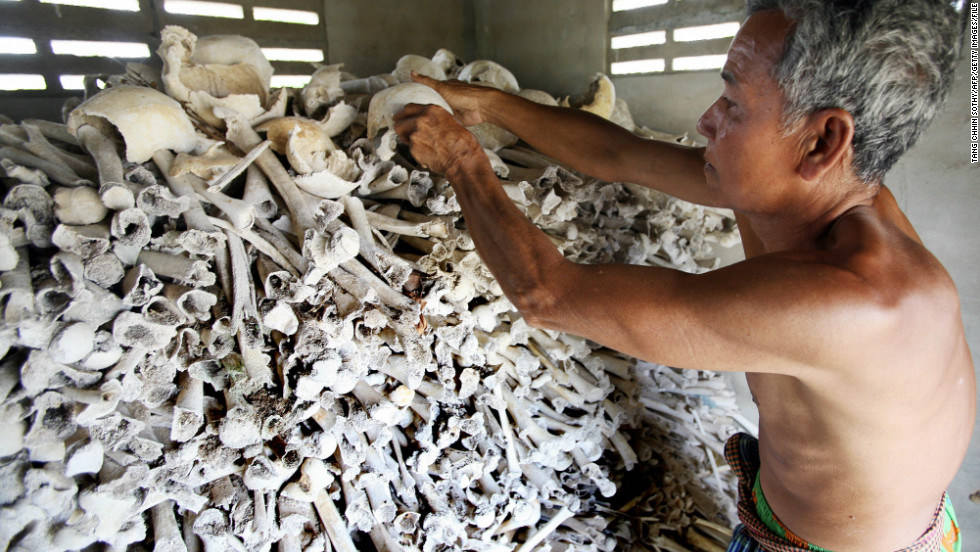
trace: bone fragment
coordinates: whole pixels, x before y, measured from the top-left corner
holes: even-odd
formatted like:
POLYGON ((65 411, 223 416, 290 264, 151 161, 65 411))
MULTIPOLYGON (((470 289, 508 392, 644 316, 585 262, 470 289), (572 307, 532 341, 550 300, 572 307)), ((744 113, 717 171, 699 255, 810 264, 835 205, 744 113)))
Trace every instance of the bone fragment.
POLYGON ((75 155, 53 145, 49 142, 38 126, 25 123, 20 126, 26 131, 29 141, 25 143, 24 147, 39 157, 64 166, 68 170, 85 178, 92 178, 97 177, 96 167, 84 157, 75 155))
MULTIPOLYGON (((79 138, 85 148, 91 150, 78 135, 80 127, 91 126, 104 136, 111 136, 114 128, 121 135, 125 143, 125 158, 131 162, 141 163, 149 160, 157 150, 166 149, 182 152, 192 151, 199 146, 199 140, 189 119, 178 102, 162 93, 147 87, 137 86, 113 86, 88 99, 72 111, 68 121, 68 129, 79 138)), ((100 177, 104 174, 100 165, 100 177)))
POLYGON ((372 97, 368 113, 367 137, 372 140, 379 130, 393 126, 392 117, 408 104, 431 104, 440 106, 451 114, 453 113, 451 108, 440 95, 428 86, 412 82, 407 82, 390 87, 379 92, 372 97))
POLYGON ((478 60, 465 65, 460 71, 457 77, 461 81, 488 86, 512 93, 516 93, 520 90, 517 81, 513 74, 503 66, 490 60, 478 60))
POLYGON ((106 252, 110 246, 110 235, 108 225, 103 223, 80 226, 62 224, 57 226, 51 236, 52 243, 63 250, 77 254, 84 259, 91 258, 106 252))
POLYGON ((387 74, 383 75, 377 75, 365 78, 340 82, 341 89, 347 94, 352 95, 356 94, 373 95, 399 82, 394 76, 387 74))
POLYGON ((86 124, 76 128, 76 133, 82 145, 93 157, 98 168, 100 185, 99 191, 103 204, 110 209, 117 210, 130 208, 135 205, 135 197, 124 181, 122 164, 114 145, 103 133, 93 126, 86 124))
MULTIPOLYGON (((234 165, 214 181, 209 184, 209 189, 223 190, 228 184, 248 168, 254 163, 254 159, 273 143, 267 139, 251 150, 234 165)), ((201 178, 208 178, 203 176, 201 178)))
POLYGON ((10 159, 2 158, 0 161, 0 166, 3 170, 3 175, 17 182, 25 184, 31 184, 44 187, 50 185, 50 180, 45 172, 39 169, 32 169, 13 163, 10 159))
POLYGON ((79 145, 76 139, 69 130, 67 125, 40 119, 24 119, 21 123, 37 127, 44 136, 48 138, 57 140, 71 146, 77 146, 79 145))
POLYGON ((102 202, 97 191, 93 188, 87 187, 79 187, 73 188, 63 187, 57 189, 53 195, 54 205, 54 216, 63 223, 73 225, 84 225, 97 223, 105 217, 108 211, 102 202))
POLYGON ((272 68, 256 43, 248 38, 236 35, 218 35, 199 37, 180 27, 169 25, 161 31, 161 44, 157 51, 164 63, 162 77, 167 94, 182 102, 186 102, 193 111, 208 123, 217 127, 223 126, 221 118, 215 114, 214 109, 232 108, 242 112, 247 118, 256 117, 262 114, 268 97, 272 68))
POLYGON ((258 218, 267 219, 272 218, 276 213, 278 208, 270 192, 267 179, 257 167, 251 165, 247 168, 246 175, 245 188, 243 193, 242 200, 252 205, 258 218))
POLYGON ((214 284, 216 280, 214 273, 210 271, 208 264, 203 261, 194 260, 183 256, 166 254, 148 250, 144 250, 139 256, 138 261, 157 274, 171 278, 181 283, 197 287, 206 287, 214 284))
POLYGON ((334 64, 318 68, 313 74, 309 82, 300 92, 300 99, 302 107, 306 115, 312 118, 318 114, 321 107, 329 105, 344 96, 344 90, 340 88, 342 75, 340 70, 343 64, 334 64))
POLYGON ((42 171, 53 181, 63 185, 71 187, 92 185, 91 181, 81 177, 61 164, 49 161, 41 158, 33 154, 13 147, 6 146, 0 148, 0 159, 5 159, 15 164, 38 169, 42 171))
POLYGON ((401 57, 397 62, 395 69, 391 74, 401 83, 413 82, 410 75, 413 71, 437 80, 446 80, 447 76, 445 70, 439 62, 417 55, 409 54, 401 57))
POLYGON ((114 214, 110 226, 110 233, 116 238, 117 242, 124 245, 137 247, 141 248, 149 243, 151 236, 150 223, 146 214, 142 209, 130 208, 118 211, 114 214))
POLYGON ((358 552, 351 538, 347 528, 333 502, 325 490, 318 492, 314 500, 314 505, 333 546, 339 552, 358 552))
MULTIPOLYGON (((9 191, 3 201, 3 205, 11 219, 15 218, 24 225, 24 235, 35 247, 47 247, 52 243, 50 233, 54 224, 53 215, 53 201, 46 191, 40 186, 28 184, 23 184, 14 187, 9 191)), ((9 232, 7 236, 12 236, 13 232, 9 232)), ((14 220, 10 220, 11 226, 14 220)))
MULTIPOLYGON (((273 153, 265 151, 254 161, 267 176, 284 201, 290 213, 293 225, 301 232, 306 229, 312 227, 312 211, 307 204, 306 199, 273 153)), ((244 151, 249 151, 260 143, 261 139, 255 131, 235 113, 221 111, 220 113, 226 116, 226 123, 228 127, 228 139, 244 151)))

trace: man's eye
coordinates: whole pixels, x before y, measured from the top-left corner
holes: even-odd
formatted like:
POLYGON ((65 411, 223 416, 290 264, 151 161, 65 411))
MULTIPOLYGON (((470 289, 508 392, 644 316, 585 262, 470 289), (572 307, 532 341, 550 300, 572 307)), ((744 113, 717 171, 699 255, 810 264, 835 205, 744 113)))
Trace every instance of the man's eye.
POLYGON ((735 106, 736 104, 727 97, 723 96, 722 95, 722 99, 726 107, 727 108, 731 108, 735 106))

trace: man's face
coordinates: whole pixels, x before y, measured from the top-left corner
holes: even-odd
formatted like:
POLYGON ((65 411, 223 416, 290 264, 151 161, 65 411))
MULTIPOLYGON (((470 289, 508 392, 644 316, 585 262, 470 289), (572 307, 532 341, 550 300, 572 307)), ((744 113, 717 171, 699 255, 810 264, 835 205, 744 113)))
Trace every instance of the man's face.
POLYGON ((779 208, 786 189, 779 184, 789 181, 796 163, 794 155, 799 152, 799 146, 794 144, 793 136, 784 137, 780 125, 782 109, 782 95, 769 71, 781 56, 786 35, 791 24, 781 12, 761 12, 751 16, 737 34, 731 46, 722 72, 725 88, 721 96, 702 116, 698 124, 698 131, 708 139, 705 155, 705 172, 709 188, 718 193, 729 206, 744 212, 768 212, 779 208))

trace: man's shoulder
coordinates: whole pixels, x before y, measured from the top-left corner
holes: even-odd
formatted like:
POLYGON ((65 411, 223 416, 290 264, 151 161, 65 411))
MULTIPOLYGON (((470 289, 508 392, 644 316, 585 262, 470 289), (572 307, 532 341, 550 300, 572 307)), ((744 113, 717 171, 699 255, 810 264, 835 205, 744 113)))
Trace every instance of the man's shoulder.
POLYGON ((904 218, 897 221, 873 207, 853 208, 839 218, 830 230, 826 244, 826 261, 857 276, 869 298, 889 309, 899 309, 903 306, 911 306, 920 312, 925 305, 931 306, 942 312, 949 312, 950 307, 960 302, 953 280, 937 258, 924 246, 904 218))
POLYGON ((818 246, 758 256, 745 262, 755 266, 741 275, 756 277, 770 290, 783 290, 767 304, 768 310, 781 309, 790 314, 792 319, 805 320, 808 331, 789 336, 806 344, 815 365, 853 367, 857 356, 872 362, 891 355, 886 352, 903 350, 914 336, 924 339, 953 334, 960 327, 959 298, 954 284, 942 265, 923 245, 871 208, 853 208, 837 219, 818 246))

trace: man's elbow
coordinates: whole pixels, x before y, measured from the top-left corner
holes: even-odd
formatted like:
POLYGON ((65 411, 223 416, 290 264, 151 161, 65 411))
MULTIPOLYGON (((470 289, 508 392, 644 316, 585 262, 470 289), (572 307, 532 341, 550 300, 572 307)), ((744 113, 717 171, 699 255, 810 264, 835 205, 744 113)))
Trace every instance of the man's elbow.
POLYGON ((551 330, 557 329, 549 320, 528 311, 520 310, 521 314, 528 326, 536 329, 551 330))
POLYGON ((559 312, 563 303, 560 299, 553 286, 541 284, 518 286, 507 294, 511 302, 523 317, 526 323, 534 328, 545 329, 560 329, 561 312, 559 312))

